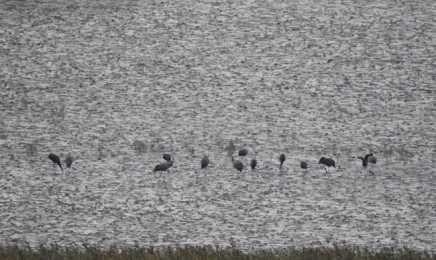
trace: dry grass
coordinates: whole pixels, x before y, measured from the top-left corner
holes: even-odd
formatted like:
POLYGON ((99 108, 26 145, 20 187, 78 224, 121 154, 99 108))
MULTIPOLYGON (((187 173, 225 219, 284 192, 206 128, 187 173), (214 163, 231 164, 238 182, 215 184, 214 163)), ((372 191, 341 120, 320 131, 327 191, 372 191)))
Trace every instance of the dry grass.
POLYGON ((236 247, 234 243, 230 243, 230 246, 224 247, 216 246, 195 246, 156 248, 151 247, 147 248, 137 246, 120 248, 115 246, 105 249, 98 246, 88 245, 65 247, 61 247, 53 244, 48 247, 41 245, 36 249, 33 249, 28 246, 9 245, 0 247, 0 259, 230 259, 234 260, 243 259, 304 259, 323 260, 336 259, 334 260, 373 259, 407 260, 414 259, 436 259, 436 255, 421 251, 418 251, 405 248, 385 248, 380 250, 376 250, 351 246, 343 246, 333 245, 333 247, 310 247, 298 249, 292 248, 280 250, 261 250, 253 252, 244 252, 236 247))

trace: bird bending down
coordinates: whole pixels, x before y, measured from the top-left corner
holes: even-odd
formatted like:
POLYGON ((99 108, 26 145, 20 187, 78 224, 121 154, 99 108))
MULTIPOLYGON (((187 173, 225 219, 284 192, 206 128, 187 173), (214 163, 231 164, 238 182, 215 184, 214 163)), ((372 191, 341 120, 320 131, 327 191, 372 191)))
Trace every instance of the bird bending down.
POLYGON ((237 171, 242 172, 243 168, 243 163, 239 160, 234 160, 234 158, 232 155, 232 160, 233 166, 237 171))
POLYGON ((54 168, 56 164, 59 165, 60 169, 61 168, 63 174, 63 169, 61 165, 61 161, 59 157, 59 156, 56 155, 52 153, 50 153, 48 157, 54 164, 54 168))
POLYGON ((210 162, 210 161, 207 155, 206 155, 202 158, 201 163, 201 169, 202 169, 206 168, 207 171, 207 168, 207 167, 210 162))
POLYGON ((359 155, 358 159, 362 160, 362 165, 365 171, 368 172, 367 165, 368 167, 368 163, 376 164, 377 160, 377 159, 371 152, 370 154, 366 154, 364 157, 360 157, 359 155))
POLYGON ((238 156, 242 157, 241 156, 245 158, 246 161, 246 157, 248 154, 248 149, 245 148, 240 150, 239 149, 238 156))
POLYGON ((286 158, 284 154, 281 154, 279 158, 280 162, 280 166, 279 169, 282 169, 282 166, 286 158))
MULTIPOLYGON (((319 163, 324 165, 328 167, 329 168, 328 169, 332 166, 336 168, 335 163, 335 161, 333 159, 329 158, 322 157, 319 161, 319 163)), ((325 168, 326 172, 330 172, 327 170, 327 168, 325 168)))
POLYGON ((362 165, 364 169, 364 171, 367 171, 368 162, 368 158, 370 155, 368 154, 366 155, 364 156, 366 157, 360 157, 359 155, 358 159, 362 160, 362 165))
POLYGON ((250 165, 252 169, 253 172, 254 170, 257 165, 257 160, 256 159, 252 159, 250 165))

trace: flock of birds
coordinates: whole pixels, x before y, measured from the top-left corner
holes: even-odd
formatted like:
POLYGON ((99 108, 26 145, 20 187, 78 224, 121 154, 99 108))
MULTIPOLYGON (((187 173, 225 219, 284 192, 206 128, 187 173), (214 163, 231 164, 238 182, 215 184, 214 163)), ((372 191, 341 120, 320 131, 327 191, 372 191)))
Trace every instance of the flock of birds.
MULTIPOLYGON (((162 158, 166 161, 155 166, 153 172, 165 172, 173 166, 173 156, 168 153, 164 153, 162 158)), ((377 158, 371 153, 366 155, 363 157, 358 156, 358 159, 362 160, 362 165, 365 171, 367 171, 368 163, 377 164, 377 158)), ((325 169, 327 173, 330 167, 336 167, 336 163, 333 159, 329 158, 321 157, 318 163, 326 166, 325 169)), ((48 157, 54 164, 54 168, 57 164, 63 172, 63 170, 61 162, 60 157, 52 153, 50 153, 48 157)), ((232 155, 232 162, 233 166, 238 172, 242 172, 244 168, 243 162, 239 160, 235 160, 232 155)), ((206 154, 201 160, 201 169, 207 168, 210 162, 210 160, 206 154)), ((65 162, 67 169, 70 168, 74 160, 74 159, 70 154, 66 157, 65 162)), ((248 154, 249 150, 245 148, 238 151, 238 157, 244 157, 245 159, 248 154)), ((280 164, 279 169, 281 170, 286 158, 285 154, 281 154, 279 157, 280 164)), ((257 159, 251 159, 250 166, 253 172, 257 165, 257 159)), ((307 162, 303 161, 299 164, 302 169, 307 170, 309 166, 307 162)))

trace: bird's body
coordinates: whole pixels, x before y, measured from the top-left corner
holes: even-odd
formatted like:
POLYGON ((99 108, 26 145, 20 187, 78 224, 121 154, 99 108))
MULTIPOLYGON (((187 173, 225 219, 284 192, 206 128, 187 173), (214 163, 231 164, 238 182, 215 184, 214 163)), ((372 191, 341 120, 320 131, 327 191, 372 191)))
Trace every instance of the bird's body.
POLYGON ((167 161, 168 162, 172 161, 172 155, 167 153, 163 154, 163 159, 167 161))
POLYGON ((210 161, 207 155, 206 155, 202 158, 201 163, 201 169, 203 169, 207 167, 209 165, 210 161))
POLYGON ((280 165, 279 169, 282 169, 282 166, 285 160, 286 160, 286 156, 283 154, 282 153, 279 157, 280 165))
POLYGON ((74 160, 74 159, 69 153, 68 155, 65 159, 65 163, 67 167, 68 170, 71 166, 74 160))
POLYGON ((233 166, 237 171, 242 172, 243 168, 243 163, 239 160, 234 160, 233 156, 232 155, 232 160, 233 166))
POLYGON ((50 153, 48 157, 55 165, 57 164, 61 169, 63 173, 63 167, 62 169, 61 161, 59 157, 59 156, 56 155, 52 153, 50 153))
POLYGON ((303 161, 300 163, 300 167, 303 169, 307 170, 308 166, 307 162, 303 161))
POLYGON ((154 170, 152 171, 155 172, 159 171, 163 172, 167 171, 171 166, 172 168, 173 163, 172 161, 168 162, 166 162, 168 161, 161 163, 155 166, 154 170))
MULTIPOLYGON (((333 159, 329 158, 322 157, 319 161, 319 163, 320 163, 328 167, 329 169, 332 166, 336 168, 335 161, 333 159)), ((325 168, 326 172, 328 172, 327 168, 325 168)))
POLYGON ((377 160, 377 159, 371 152, 370 154, 366 154, 364 157, 360 157, 359 155, 358 159, 362 160, 362 165, 365 171, 367 171, 368 162, 369 163, 376 164, 377 160))
POLYGON ((239 156, 245 157, 245 160, 247 155, 248 155, 248 149, 244 148, 244 149, 239 150, 238 155, 239 156))
POLYGON ((256 159, 252 159, 250 165, 252 169, 253 172, 254 170, 257 165, 257 160, 256 159))

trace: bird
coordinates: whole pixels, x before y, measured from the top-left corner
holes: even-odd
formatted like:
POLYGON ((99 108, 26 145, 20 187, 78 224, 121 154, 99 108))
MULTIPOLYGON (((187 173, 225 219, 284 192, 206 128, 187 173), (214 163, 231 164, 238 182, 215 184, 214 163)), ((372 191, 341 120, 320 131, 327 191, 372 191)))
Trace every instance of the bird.
POLYGON ((66 164, 68 170, 70 168, 74 160, 74 158, 69 154, 71 153, 69 153, 65 160, 65 164, 66 164))
POLYGON ((281 169, 284 162, 286 158, 284 154, 281 154, 279 158, 280 162, 280 166, 279 169, 281 169))
MULTIPOLYGON (((173 161, 168 162, 166 161, 164 162, 159 164, 155 166, 154 170, 153 171, 153 172, 157 172, 158 171, 163 172, 167 171, 171 166, 172 168, 173 162, 173 161)), ((165 175, 164 176, 165 178, 165 175)))
MULTIPOLYGON (((333 159, 329 158, 322 157, 319 161, 319 163, 323 164, 329 168, 332 166, 336 168, 335 163, 335 161, 333 159)), ((328 172, 327 168, 325 168, 326 172, 328 172)))
POLYGON ((362 165, 364 169, 364 171, 367 171, 368 162, 368 158, 370 155, 368 154, 363 157, 360 157, 359 155, 358 159, 362 160, 362 165))
POLYGON ((247 156, 249 151, 247 150, 249 149, 244 148, 240 150, 239 149, 238 156, 242 156, 245 157, 245 161, 246 160, 246 156, 247 156))
POLYGON ((243 168, 243 163, 239 160, 234 160, 234 158, 232 155, 232 160, 233 166, 237 171, 242 172, 243 168))
POLYGON ((210 162, 210 161, 207 155, 205 154, 201 161, 201 169, 202 169, 206 168, 207 170, 207 167, 210 162))
POLYGON ((168 162, 172 161, 173 159, 171 154, 165 153, 163 155, 163 159, 167 161, 168 162))
POLYGON ((48 157, 54 164, 54 167, 57 163, 61 169, 63 173, 63 167, 62 169, 61 161, 59 157, 59 156, 56 155, 52 153, 50 153, 48 157))
POLYGON ((250 165, 252 169, 253 172, 254 170, 257 165, 257 160, 256 159, 252 159, 250 165))
POLYGON ((173 165, 173 161, 168 162, 166 161, 164 162, 159 164, 155 166, 154 170, 152 171, 154 172, 161 171, 159 172, 163 173, 164 179, 165 181, 165 172, 173 165))
POLYGON ((367 169, 368 163, 376 164, 377 160, 377 159, 371 152, 370 154, 366 154, 364 157, 360 157, 359 155, 358 159, 362 160, 362 165, 365 171, 369 171, 367 169))
POLYGON ((300 166, 301 168, 306 170, 307 171, 308 166, 307 162, 303 161, 300 163, 300 166))

